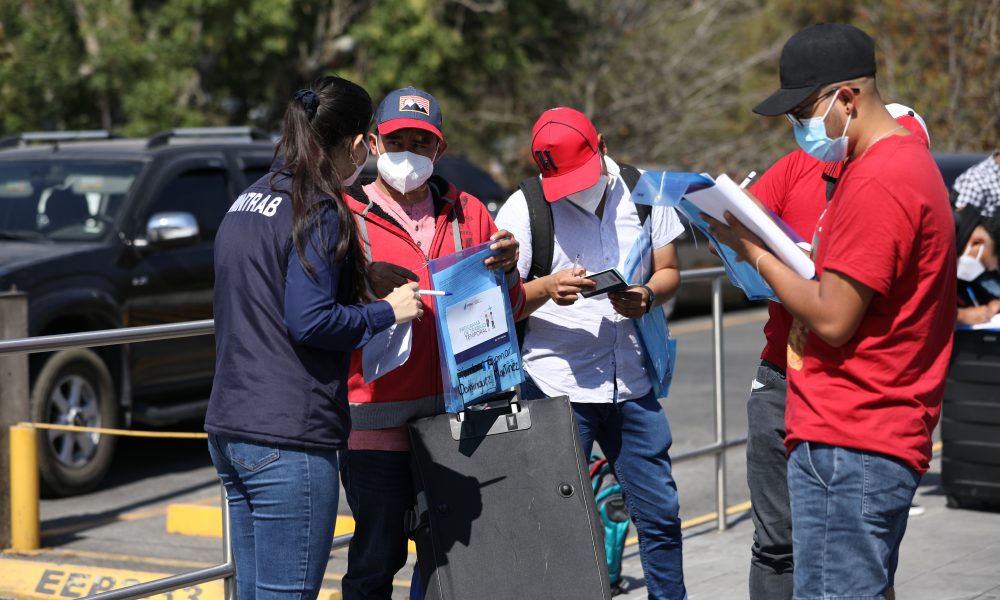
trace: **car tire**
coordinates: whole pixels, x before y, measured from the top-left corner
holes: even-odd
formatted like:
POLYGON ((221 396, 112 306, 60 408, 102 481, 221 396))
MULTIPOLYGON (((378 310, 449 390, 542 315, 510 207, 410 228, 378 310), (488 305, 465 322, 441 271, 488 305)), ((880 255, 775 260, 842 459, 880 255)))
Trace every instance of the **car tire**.
MULTIPOLYGON (((44 365, 34 383, 31 400, 33 422, 111 428, 117 427, 119 412, 112 377, 107 367, 97 354, 88 349, 72 349, 54 353, 44 365)), ((105 434, 42 430, 38 436, 39 450, 38 459, 42 494, 48 497, 73 495, 89 491, 98 485, 110 468, 116 442, 115 436, 105 434)))

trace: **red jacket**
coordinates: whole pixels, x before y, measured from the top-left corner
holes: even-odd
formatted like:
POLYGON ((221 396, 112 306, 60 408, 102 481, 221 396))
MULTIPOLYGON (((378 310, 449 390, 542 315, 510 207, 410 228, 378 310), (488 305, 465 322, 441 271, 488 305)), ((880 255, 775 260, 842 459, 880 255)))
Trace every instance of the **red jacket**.
MULTIPOLYGON (((433 297, 423 296, 424 316, 412 322, 412 351, 405 364, 367 385, 361 371, 361 349, 352 354, 348 391, 353 429, 363 430, 399 427, 416 418, 443 413, 444 405, 438 343, 434 314, 435 306, 433 297)), ((427 261, 451 254, 457 250, 453 220, 457 219, 461 247, 466 248, 487 241, 497 228, 492 218, 479 200, 437 177, 430 181, 437 216, 433 241, 426 257, 407 232, 394 223, 377 205, 352 198, 348 202, 354 214, 363 217, 371 254, 370 260, 387 262, 409 269, 418 275, 421 288, 432 288, 427 261)), ((517 285, 509 289, 510 303, 516 317, 524 305, 524 284, 518 279, 517 285)))

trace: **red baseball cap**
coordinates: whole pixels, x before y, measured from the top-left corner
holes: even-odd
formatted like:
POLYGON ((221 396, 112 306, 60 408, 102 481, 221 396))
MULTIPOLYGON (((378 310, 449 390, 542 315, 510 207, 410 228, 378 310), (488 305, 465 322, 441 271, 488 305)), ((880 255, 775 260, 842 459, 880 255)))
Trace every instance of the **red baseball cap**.
POLYGON ((532 133, 532 156, 541 173, 544 196, 550 203, 594 185, 599 179, 601 172, 601 153, 599 148, 597 132, 590 120, 582 113, 572 108, 558 107, 544 112, 535 123, 532 133))

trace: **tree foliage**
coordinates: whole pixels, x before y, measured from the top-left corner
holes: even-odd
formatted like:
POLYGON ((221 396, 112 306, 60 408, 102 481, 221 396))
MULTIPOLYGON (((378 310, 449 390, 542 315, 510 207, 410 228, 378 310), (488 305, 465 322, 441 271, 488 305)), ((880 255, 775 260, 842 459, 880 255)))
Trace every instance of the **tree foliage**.
POLYGON ((935 150, 981 150, 1000 145, 1000 0, 818 0, 808 3, 791 0, 569 0, 400 0, 377 2, 373 0, 0 0, 0 131, 107 128, 136 136, 175 126, 250 124, 275 130, 293 90, 321 74, 335 72, 362 83, 377 101, 389 90, 411 84, 434 93, 444 106, 446 132, 452 149, 492 168, 511 184, 532 169, 527 150, 531 125, 542 109, 566 104, 585 111, 605 134, 613 155, 633 163, 710 171, 760 169, 793 145, 783 120, 756 118, 749 109, 777 85, 777 60, 784 41, 799 28, 818 21, 850 21, 872 34, 879 46, 879 86, 886 98, 913 106, 927 119, 935 150))

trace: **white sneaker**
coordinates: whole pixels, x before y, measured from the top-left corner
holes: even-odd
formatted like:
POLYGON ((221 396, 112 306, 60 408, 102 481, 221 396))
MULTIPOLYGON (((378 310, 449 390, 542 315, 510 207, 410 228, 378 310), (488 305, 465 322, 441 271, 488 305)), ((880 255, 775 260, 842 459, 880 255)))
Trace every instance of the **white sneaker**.
POLYGON ((925 512, 925 508, 921 506, 914 503, 911 503, 909 510, 909 517, 913 517, 923 515, 925 512))

